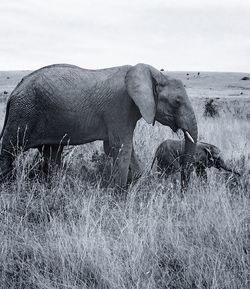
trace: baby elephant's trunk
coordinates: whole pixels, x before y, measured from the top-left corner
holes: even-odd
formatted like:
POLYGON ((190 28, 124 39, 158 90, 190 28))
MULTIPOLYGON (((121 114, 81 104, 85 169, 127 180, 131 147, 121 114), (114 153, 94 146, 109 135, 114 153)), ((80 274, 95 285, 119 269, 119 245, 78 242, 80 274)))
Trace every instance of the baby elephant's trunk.
POLYGON ((226 165, 224 161, 220 158, 217 167, 218 165, 219 170, 221 168, 225 170, 226 171, 233 173, 239 176, 241 176, 241 174, 237 171, 233 169, 226 165))

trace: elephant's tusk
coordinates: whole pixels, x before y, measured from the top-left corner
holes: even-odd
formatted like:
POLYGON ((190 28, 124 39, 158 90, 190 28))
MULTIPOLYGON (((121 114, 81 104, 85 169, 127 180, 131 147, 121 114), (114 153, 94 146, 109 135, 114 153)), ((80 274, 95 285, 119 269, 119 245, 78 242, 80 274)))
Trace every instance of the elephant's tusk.
POLYGON ((192 143, 195 143, 192 137, 188 132, 189 131, 184 130, 184 133, 187 137, 192 143))

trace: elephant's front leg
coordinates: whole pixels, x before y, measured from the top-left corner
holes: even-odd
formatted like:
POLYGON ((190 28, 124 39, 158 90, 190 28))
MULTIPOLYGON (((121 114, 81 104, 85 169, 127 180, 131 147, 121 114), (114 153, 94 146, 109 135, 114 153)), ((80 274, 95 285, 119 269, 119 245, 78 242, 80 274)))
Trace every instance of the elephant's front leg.
POLYGON ((202 181, 207 182, 207 177, 206 168, 203 166, 199 166, 199 164, 196 168, 196 174, 202 181))
POLYGON ((132 149, 132 140, 126 140, 119 145, 112 146, 113 167, 112 174, 112 183, 113 183, 120 188, 125 188, 127 184, 128 172, 131 159, 132 149))
MULTIPOLYGON (((137 157, 134 148, 132 144, 132 148, 131 159, 128 171, 127 182, 130 183, 135 180, 136 180, 140 177, 142 173, 142 169, 140 165, 140 162, 137 157)), ((106 155, 111 156, 112 154, 112 149, 109 143, 109 141, 104 141, 103 145, 104 151, 106 155)))

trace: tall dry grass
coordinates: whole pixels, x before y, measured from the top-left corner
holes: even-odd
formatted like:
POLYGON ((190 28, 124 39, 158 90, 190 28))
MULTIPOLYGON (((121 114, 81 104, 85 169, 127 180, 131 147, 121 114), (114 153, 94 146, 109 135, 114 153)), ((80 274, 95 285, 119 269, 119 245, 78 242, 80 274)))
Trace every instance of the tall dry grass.
MULTIPOLYGON (((100 175, 96 174, 86 177, 86 167, 92 167, 91 157, 95 149, 100 150, 100 143, 83 146, 69 150, 65 158, 67 165, 60 171, 52 171, 50 179, 46 182, 40 175, 30 178, 30 171, 39 160, 35 151, 19 155, 16 162, 16 178, 11 182, 0 184, 0 288, 172 288, 219 288, 248 288, 250 284, 250 250, 249 157, 249 122, 245 119, 239 119, 224 115, 217 119, 205 119, 197 112, 200 135, 200 139, 216 144, 221 148, 227 160, 241 171, 242 177, 236 181, 215 170, 210 170, 207 184, 203 184, 194 177, 186 194, 182 199, 178 193, 179 187, 174 188, 168 180, 159 179, 152 173, 145 173, 137 183, 129 188, 126 199, 114 196, 113 190, 100 188, 100 175)), ((135 133, 135 146, 146 172, 150 166, 155 149, 163 139, 174 136, 169 129, 158 125, 150 127, 140 120, 135 133)))

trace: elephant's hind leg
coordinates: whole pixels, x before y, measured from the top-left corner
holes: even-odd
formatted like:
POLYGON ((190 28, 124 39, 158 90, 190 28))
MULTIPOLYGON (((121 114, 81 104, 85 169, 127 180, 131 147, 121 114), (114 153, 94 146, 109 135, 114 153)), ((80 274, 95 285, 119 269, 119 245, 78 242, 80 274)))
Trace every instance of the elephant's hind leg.
POLYGON ((38 149, 40 153, 43 157, 43 160, 42 169, 44 173, 48 174, 50 167, 54 166, 59 167, 61 166, 61 161, 62 155, 61 157, 63 150, 63 146, 61 145, 41 145, 43 146, 39 146, 38 149))

